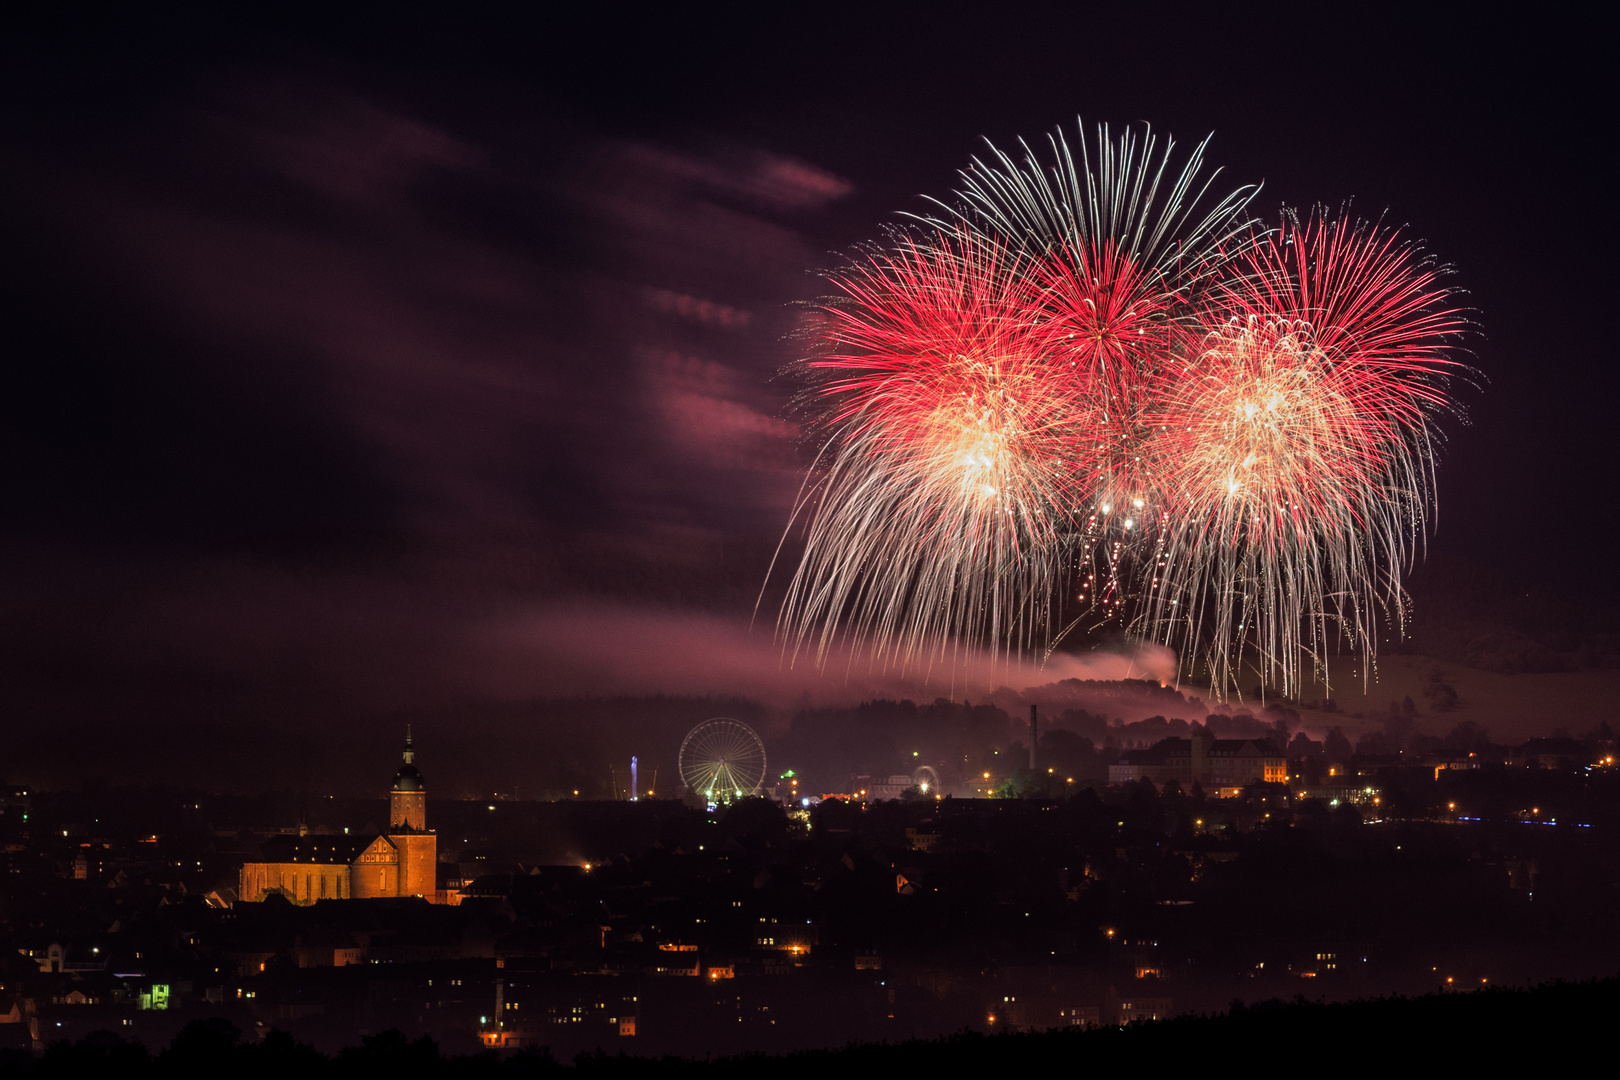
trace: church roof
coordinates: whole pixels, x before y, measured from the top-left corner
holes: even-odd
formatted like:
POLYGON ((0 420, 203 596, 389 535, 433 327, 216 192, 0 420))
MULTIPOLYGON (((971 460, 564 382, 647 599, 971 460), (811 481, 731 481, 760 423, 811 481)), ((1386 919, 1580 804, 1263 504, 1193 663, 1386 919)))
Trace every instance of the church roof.
POLYGON ((362 835, 311 834, 303 836, 284 835, 271 838, 261 848, 261 861, 272 863, 305 863, 323 865, 349 865, 371 844, 375 837, 362 835))

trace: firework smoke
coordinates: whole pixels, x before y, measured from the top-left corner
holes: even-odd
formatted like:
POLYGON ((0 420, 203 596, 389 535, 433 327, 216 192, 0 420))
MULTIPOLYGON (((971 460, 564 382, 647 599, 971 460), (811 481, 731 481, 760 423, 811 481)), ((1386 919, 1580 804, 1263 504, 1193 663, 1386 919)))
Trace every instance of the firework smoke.
POLYGON ((1055 134, 1046 162, 1024 145, 1022 161, 995 150, 965 171, 959 196, 836 272, 816 353, 806 361, 826 439, 795 518, 805 521, 805 547, 778 623, 794 656, 849 646, 884 666, 951 662, 965 648, 1048 654, 1073 627, 1108 625, 1179 650, 1183 669, 1221 695, 1252 674, 1290 694, 1342 644, 1375 658, 1381 620, 1399 635, 1406 615, 1400 576, 1416 556, 1434 509, 1435 416, 1453 407, 1446 383, 1459 369, 1446 347, 1465 327, 1434 265, 1391 229, 1322 215, 1264 228, 1245 213, 1255 187, 1214 196, 1201 142, 1178 168, 1174 143, 1099 129, 1094 160, 1055 134))

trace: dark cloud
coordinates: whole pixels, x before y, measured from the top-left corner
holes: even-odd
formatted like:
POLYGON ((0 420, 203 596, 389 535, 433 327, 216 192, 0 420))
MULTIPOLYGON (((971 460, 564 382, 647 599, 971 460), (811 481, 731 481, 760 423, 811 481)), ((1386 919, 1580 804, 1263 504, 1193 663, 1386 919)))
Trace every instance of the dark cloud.
MULTIPOLYGON (((14 411, 53 399, 56 415, 10 424, 11 459, 32 458, 39 471, 4 479, 27 510, 10 523, 15 652, 49 662, 21 683, 35 715, 65 724, 94 711, 135 717, 210 712, 229 724, 290 707, 378 714, 410 704, 587 690, 623 660, 600 613, 554 606, 609 596, 648 646, 675 629, 639 607, 701 608, 744 619, 800 474, 796 427, 782 417, 787 387, 776 383, 794 298, 813 294, 813 250, 789 218, 844 195, 848 183, 806 162, 714 140, 682 149, 580 132, 544 166, 515 168, 479 140, 312 75, 289 87, 238 76, 221 98, 144 117, 135 140, 98 146, 94 155, 35 153, 11 177, 23 206, 11 275, 20 282, 29 255, 49 253, 51 281, 31 285, 51 306, 14 312, 36 344, 34 383, 11 396, 14 411), (499 664, 473 647, 490 639, 492 613, 546 632, 493 634, 499 664), (102 325, 73 327, 74 305, 102 325)), ((683 683, 720 691, 739 648, 758 666, 759 652, 733 624, 713 620, 687 641, 683 683)), ((656 691, 656 678, 609 680, 656 691)))

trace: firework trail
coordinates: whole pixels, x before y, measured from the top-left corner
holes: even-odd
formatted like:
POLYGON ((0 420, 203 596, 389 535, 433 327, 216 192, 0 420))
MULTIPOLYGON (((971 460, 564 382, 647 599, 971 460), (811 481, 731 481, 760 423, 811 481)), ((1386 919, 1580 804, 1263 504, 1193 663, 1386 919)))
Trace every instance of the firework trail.
POLYGON ((1374 656, 1380 618, 1400 632, 1405 609, 1399 574, 1414 558, 1433 508, 1434 416, 1450 407, 1446 378, 1460 369, 1444 348, 1464 327, 1433 264, 1389 229, 1319 216, 1265 230, 1245 214, 1254 187, 1211 198, 1214 173, 1202 181, 1204 142, 1174 169, 1174 144, 1100 129, 1094 159, 1055 135, 1044 163, 1025 145, 1021 161, 995 150, 965 171, 958 199, 830 277, 840 296, 826 303, 819 353, 809 360, 826 439, 804 502, 805 547, 778 622, 795 656, 807 647, 819 658, 841 639, 886 665, 942 661, 964 646, 1011 652, 1049 650, 1075 625, 1108 623, 1180 649, 1184 668, 1223 694, 1250 672, 1291 694, 1307 671, 1323 679, 1333 639, 1374 656))

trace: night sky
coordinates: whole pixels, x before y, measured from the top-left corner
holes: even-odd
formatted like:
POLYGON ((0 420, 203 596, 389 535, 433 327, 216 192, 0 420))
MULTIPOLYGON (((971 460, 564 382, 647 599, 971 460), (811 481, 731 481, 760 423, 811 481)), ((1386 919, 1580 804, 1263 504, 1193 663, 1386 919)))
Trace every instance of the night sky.
POLYGON ((1615 531, 1613 77, 1599 20, 1529 8, 1493 22, 1476 6, 1415 18, 1408 8, 1149 8, 941 6, 779 6, 738 16, 681 5, 572 12, 541 4, 504 17, 401 13, 400 6, 164 8, 139 16, 70 6, 51 23, 0 27, 0 249, 5 325, 0 445, 3 722, 28 770, 96 746, 146 768, 180 738, 234 754, 284 734, 387 723, 413 709, 470 710, 568 692, 738 692, 788 701, 864 690, 777 668, 768 640, 745 626, 807 458, 790 402, 794 323, 826 266, 926 194, 945 195, 972 153, 1062 125, 1147 122, 1187 144, 1215 132, 1209 156, 1233 182, 1264 181, 1261 212, 1320 202, 1405 225, 1454 271, 1481 330, 1470 342, 1480 388, 1463 392, 1468 421, 1448 424, 1431 556, 1597 605, 1616 599, 1610 556, 1615 531))

